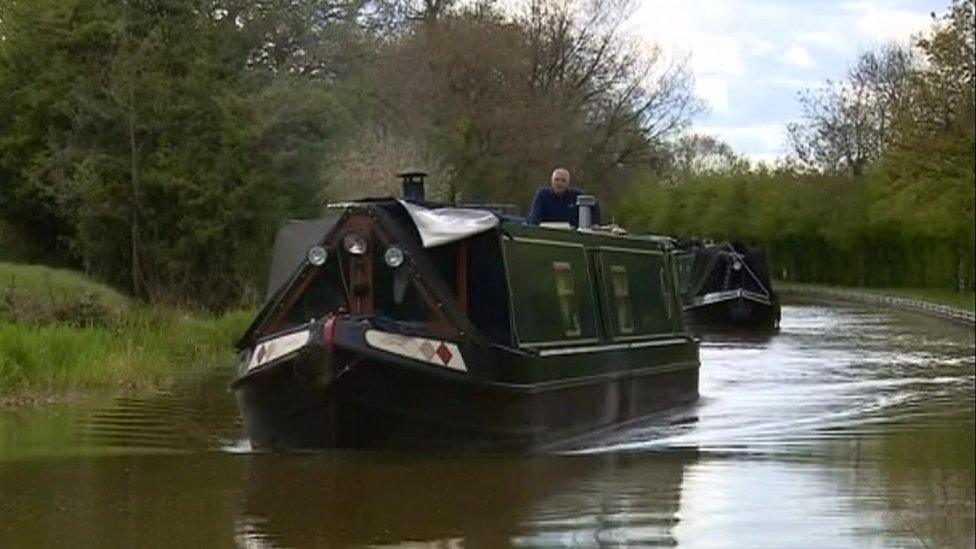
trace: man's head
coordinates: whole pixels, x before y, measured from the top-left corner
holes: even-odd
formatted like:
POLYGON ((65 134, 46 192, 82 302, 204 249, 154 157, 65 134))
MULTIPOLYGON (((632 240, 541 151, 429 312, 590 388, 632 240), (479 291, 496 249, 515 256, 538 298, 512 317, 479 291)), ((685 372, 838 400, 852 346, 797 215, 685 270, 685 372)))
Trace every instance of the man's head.
POLYGON ((558 166, 551 174, 551 189, 557 194, 562 194, 570 187, 570 174, 568 170, 558 166))

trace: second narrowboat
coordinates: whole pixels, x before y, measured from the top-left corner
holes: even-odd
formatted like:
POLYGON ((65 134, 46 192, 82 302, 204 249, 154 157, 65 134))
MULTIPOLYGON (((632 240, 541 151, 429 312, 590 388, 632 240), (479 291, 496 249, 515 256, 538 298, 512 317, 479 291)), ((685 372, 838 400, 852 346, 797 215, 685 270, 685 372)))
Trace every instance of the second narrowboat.
POLYGON ((761 248, 738 242, 721 242, 708 244, 695 243, 687 244, 675 254, 675 266, 681 288, 685 321, 692 330, 735 329, 770 331, 778 329, 781 312, 778 297, 771 285, 765 254, 761 248))

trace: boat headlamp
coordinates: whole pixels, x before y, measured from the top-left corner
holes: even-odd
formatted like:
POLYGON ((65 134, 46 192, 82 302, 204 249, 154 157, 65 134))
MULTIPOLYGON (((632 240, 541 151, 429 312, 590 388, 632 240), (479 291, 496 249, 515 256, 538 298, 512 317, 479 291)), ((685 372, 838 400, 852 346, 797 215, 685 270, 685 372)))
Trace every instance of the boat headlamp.
POLYGON ((324 247, 316 245, 310 248, 307 253, 307 258, 310 264, 317 266, 323 265, 326 261, 328 256, 328 252, 324 247))
POLYGON ((392 245, 384 252, 384 261, 386 265, 392 268, 397 268, 401 266, 405 259, 405 254, 403 250, 397 246, 392 245))
POLYGON ((350 232, 343 237, 343 247, 349 255, 361 256, 366 254, 368 250, 368 244, 366 238, 361 234, 357 232, 350 232))

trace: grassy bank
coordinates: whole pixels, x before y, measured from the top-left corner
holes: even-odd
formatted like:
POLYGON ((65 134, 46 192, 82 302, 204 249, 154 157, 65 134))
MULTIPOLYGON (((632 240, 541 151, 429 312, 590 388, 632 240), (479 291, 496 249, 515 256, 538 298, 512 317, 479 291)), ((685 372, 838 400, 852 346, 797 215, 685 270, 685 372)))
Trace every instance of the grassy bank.
POLYGON ((0 320, 24 323, 72 322, 87 323, 122 319, 134 309, 130 299, 105 285, 96 282, 74 271, 43 266, 0 262, 0 320))
POLYGON ((0 405, 40 399, 57 399, 104 390, 146 391, 165 387, 177 381, 205 373, 214 367, 227 367, 234 362, 233 341, 245 330, 253 311, 236 311, 218 315, 195 313, 133 303, 123 295, 73 272, 34 266, 0 263, 0 405))
POLYGON ((963 310, 976 311, 976 295, 973 291, 967 292, 954 292, 950 290, 927 288, 860 288, 861 291, 910 299, 914 299, 948 306, 963 310))
POLYGON ((976 311, 976 292, 957 292, 936 288, 905 288, 901 287, 891 288, 873 288, 838 286, 804 283, 774 281, 774 289, 778 283, 781 286, 794 286, 827 289, 883 295, 909 299, 913 299, 969 311, 976 311))

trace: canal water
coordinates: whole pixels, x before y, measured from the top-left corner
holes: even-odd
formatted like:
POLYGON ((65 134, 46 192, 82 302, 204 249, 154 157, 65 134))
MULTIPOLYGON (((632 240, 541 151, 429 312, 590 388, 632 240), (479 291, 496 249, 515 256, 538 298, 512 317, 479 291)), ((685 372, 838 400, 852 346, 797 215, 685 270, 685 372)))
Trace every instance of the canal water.
POLYGON ((127 398, 0 413, 0 547, 319 547, 352 546, 467 547, 602 545, 713 547, 974 547, 974 337, 972 329, 907 313, 847 305, 796 302, 783 307, 782 332, 765 339, 734 336, 710 337, 703 345, 700 402, 554 456, 510 456, 336 451, 310 455, 260 455, 249 453, 223 374, 204 384, 146 398, 127 398))

